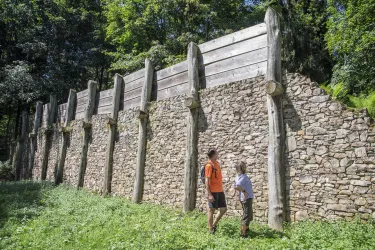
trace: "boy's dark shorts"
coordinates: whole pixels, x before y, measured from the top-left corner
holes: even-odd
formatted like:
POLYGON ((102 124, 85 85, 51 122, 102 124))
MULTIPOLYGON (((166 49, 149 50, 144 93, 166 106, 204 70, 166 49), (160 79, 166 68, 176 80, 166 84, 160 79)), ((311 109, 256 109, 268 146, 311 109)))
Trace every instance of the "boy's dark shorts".
POLYGON ((251 220, 252 222, 253 218, 253 214, 252 203, 253 199, 250 198, 245 201, 246 202, 241 202, 243 209, 243 214, 241 224, 244 225, 249 226, 251 220))
POLYGON ((221 208, 225 208, 227 207, 226 202, 225 196, 224 192, 213 192, 212 195, 214 199, 214 201, 212 203, 208 201, 208 204, 209 208, 216 208, 214 209, 221 208))

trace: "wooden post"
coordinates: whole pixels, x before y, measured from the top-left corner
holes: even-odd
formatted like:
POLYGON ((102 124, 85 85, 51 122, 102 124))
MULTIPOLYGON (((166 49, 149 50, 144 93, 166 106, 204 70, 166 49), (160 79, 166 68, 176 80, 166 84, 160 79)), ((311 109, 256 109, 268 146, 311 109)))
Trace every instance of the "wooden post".
POLYGON ((26 173, 26 177, 27 179, 31 178, 32 174, 32 171, 34 164, 35 155, 37 143, 37 136, 41 121, 43 104, 42 102, 37 102, 36 105, 35 117, 34 118, 33 132, 29 134, 30 142, 30 155, 28 167, 26 173))
POLYGON ((191 42, 188 47, 188 54, 187 58, 188 64, 188 76, 189 92, 188 96, 185 100, 185 105, 189 110, 187 128, 187 142, 186 146, 185 169, 184 192, 184 196, 183 211, 186 212, 192 211, 195 207, 196 197, 197 177, 198 159, 198 148, 197 150, 198 142, 198 107, 200 107, 198 90, 199 92, 199 82, 198 59, 198 54, 199 48, 195 43, 191 42))
POLYGON ((97 83, 94 81, 89 80, 88 85, 88 100, 85 108, 83 126, 84 133, 83 136, 83 143, 81 155, 80 166, 78 180, 77 188, 83 187, 84 181, 84 177, 86 169, 87 164, 87 160, 88 146, 91 132, 92 124, 90 123, 92 115, 93 115, 95 106, 95 102, 97 83))
POLYGON ((16 159, 14 163, 15 165, 15 179, 16 181, 20 180, 21 176, 22 164, 22 159, 25 152, 25 145, 27 137, 28 123, 28 111, 24 110, 22 113, 22 124, 21 135, 18 141, 18 146, 16 152, 16 159))
POLYGON ((103 191, 104 195, 105 195, 111 192, 111 186, 113 166, 113 156, 115 136, 116 131, 118 114, 121 94, 123 82, 122 76, 117 73, 114 77, 114 86, 111 115, 107 121, 107 125, 109 126, 109 131, 107 147, 106 153, 105 170, 104 184, 103 191))
POLYGON ((62 143, 59 156, 58 162, 57 173, 55 179, 55 184, 59 184, 63 182, 63 174, 66 155, 67 145, 71 129, 69 126, 70 122, 73 118, 75 108, 76 100, 76 91, 72 89, 70 89, 70 91, 65 115, 65 119, 63 127, 61 128, 62 136, 62 143))
POLYGON ((49 151, 51 146, 52 134, 53 130, 52 126, 55 119, 56 112, 57 106, 56 100, 56 96, 50 96, 50 102, 48 105, 47 117, 47 121, 45 133, 45 139, 43 152, 42 167, 41 180, 46 180, 47 171, 48 163, 49 151))
POLYGON ((138 117, 139 119, 139 131, 138 146, 136 168, 136 175, 133 194, 132 201, 135 203, 140 203, 142 200, 144 184, 144 174, 146 155, 147 132, 148 112, 148 102, 150 102, 151 98, 152 85, 154 72, 154 68, 152 63, 149 59, 145 59, 145 78, 142 90, 140 109, 138 117))
POLYGON ((281 60, 281 36, 279 20, 276 11, 269 7, 265 17, 265 21, 267 28, 268 58, 266 80, 267 103, 269 123, 269 137, 268 160, 268 223, 271 228, 278 230, 282 230, 285 216, 284 197, 285 191, 283 162, 284 144, 284 129, 283 125, 282 96, 283 90, 282 83, 281 60))

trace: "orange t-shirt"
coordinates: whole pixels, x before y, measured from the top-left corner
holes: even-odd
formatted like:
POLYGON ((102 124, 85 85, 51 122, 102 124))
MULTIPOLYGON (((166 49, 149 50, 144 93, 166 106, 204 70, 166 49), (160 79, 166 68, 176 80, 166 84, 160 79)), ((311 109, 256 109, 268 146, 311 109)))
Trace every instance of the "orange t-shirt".
POLYGON ((220 166, 218 162, 214 162, 210 160, 208 161, 214 166, 215 170, 216 171, 213 171, 212 166, 208 163, 206 163, 205 168, 205 177, 211 178, 210 181, 210 185, 209 187, 211 192, 223 192, 222 178, 222 174, 220 166))

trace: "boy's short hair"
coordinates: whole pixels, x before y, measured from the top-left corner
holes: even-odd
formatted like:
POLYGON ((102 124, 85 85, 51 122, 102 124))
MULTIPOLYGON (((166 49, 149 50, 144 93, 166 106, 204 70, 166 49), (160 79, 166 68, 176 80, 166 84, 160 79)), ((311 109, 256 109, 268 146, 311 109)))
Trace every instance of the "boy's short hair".
POLYGON ((216 149, 210 149, 207 154, 207 155, 210 159, 212 156, 215 156, 213 155, 217 152, 216 149))
POLYGON ((246 172, 246 163, 243 161, 239 161, 241 162, 236 163, 235 167, 237 172, 241 172, 243 174, 247 173, 246 172))

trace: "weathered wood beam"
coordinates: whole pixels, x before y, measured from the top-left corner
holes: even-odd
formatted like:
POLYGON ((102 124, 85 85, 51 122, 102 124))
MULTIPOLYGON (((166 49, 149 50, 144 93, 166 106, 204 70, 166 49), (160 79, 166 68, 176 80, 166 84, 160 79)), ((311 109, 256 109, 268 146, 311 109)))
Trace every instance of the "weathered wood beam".
POLYGON ((276 82, 272 80, 266 82, 266 91, 268 95, 273 96, 278 96, 283 94, 284 93, 284 89, 281 83, 276 82))
POLYGON ((27 179, 31 178, 32 174, 32 170, 34 165, 35 155, 37 144, 37 136, 41 121, 42 112, 43 104, 42 102, 37 102, 36 105, 36 109, 34 119, 33 132, 29 134, 30 142, 30 154, 28 167, 26 173, 26 179, 27 179))
POLYGON ((150 102, 151 98, 152 85, 154 72, 154 68, 152 63, 149 59, 145 59, 145 76, 144 83, 142 89, 140 108, 139 119, 139 131, 138 146, 136 168, 136 175, 135 179, 133 195, 132 200, 135 203, 140 203, 142 200, 144 184, 144 173, 146 157, 147 130, 148 114, 148 102, 150 102))
POLYGON ((16 160, 14 161, 15 167, 14 165, 15 173, 15 179, 16 181, 20 180, 21 176, 22 166, 22 159, 25 153, 26 149, 25 145, 26 143, 27 138, 28 122, 28 111, 24 110, 22 113, 22 124, 21 133, 20 137, 18 141, 18 146, 16 152, 16 160))
POLYGON ((199 82, 198 59, 199 48, 195 43, 191 42, 188 47, 188 54, 187 58, 188 64, 188 79, 189 89, 188 96, 185 100, 185 106, 189 109, 187 129, 187 142, 186 147, 185 168, 184 191, 184 196, 183 211, 186 212, 192 211, 195 207, 196 197, 197 177, 198 161, 198 148, 197 150, 198 142, 198 117, 200 104, 199 99, 199 82))
POLYGON ((79 188, 83 187, 84 181, 85 171, 86 173, 87 159, 88 148, 90 137, 92 132, 91 127, 92 129, 92 124, 90 123, 92 115, 93 115, 95 107, 96 94, 97 84, 95 81, 90 80, 88 83, 88 98, 85 109, 84 114, 84 120, 82 124, 82 127, 84 131, 83 138, 83 144, 81 154, 79 173, 78 179, 77 188, 79 188))
POLYGON ((274 95, 267 94, 267 101, 269 124, 269 136, 268 159, 268 225, 272 228, 278 230, 282 230, 285 216, 285 206, 284 208, 285 191, 283 157, 284 149, 284 131, 283 122, 281 86, 282 81, 281 60, 281 36, 279 20, 276 11, 269 7, 265 17, 265 21, 267 28, 268 58, 266 78, 266 82, 275 86, 274 90, 269 91, 274 94, 274 95), (275 96, 275 92, 279 93, 275 96))
POLYGON ((42 164, 41 169, 42 167, 41 176, 41 180, 46 180, 47 171, 48 165, 49 152, 51 147, 52 139, 52 126, 55 119, 56 111, 57 107, 56 96, 50 96, 50 103, 48 104, 47 117, 47 121, 45 133, 45 138, 43 150, 43 155, 42 164))
POLYGON ((59 184, 63 182, 63 175, 65 162, 67 146, 71 130, 70 126, 69 128, 70 123, 73 118, 74 112, 76 105, 76 91, 72 89, 70 89, 70 91, 65 115, 65 119, 63 127, 61 128, 62 138, 62 143, 58 160, 58 164, 57 173, 55 179, 55 184, 59 184))
POLYGON ((121 93, 123 89, 123 77, 118 74, 114 75, 114 87, 112 101, 111 112, 109 118, 113 120, 113 122, 109 123, 109 132, 107 146, 106 154, 104 183, 103 190, 103 194, 106 195, 111 192, 111 186, 113 167, 113 155, 115 138, 117 122, 120 100, 121 93))

